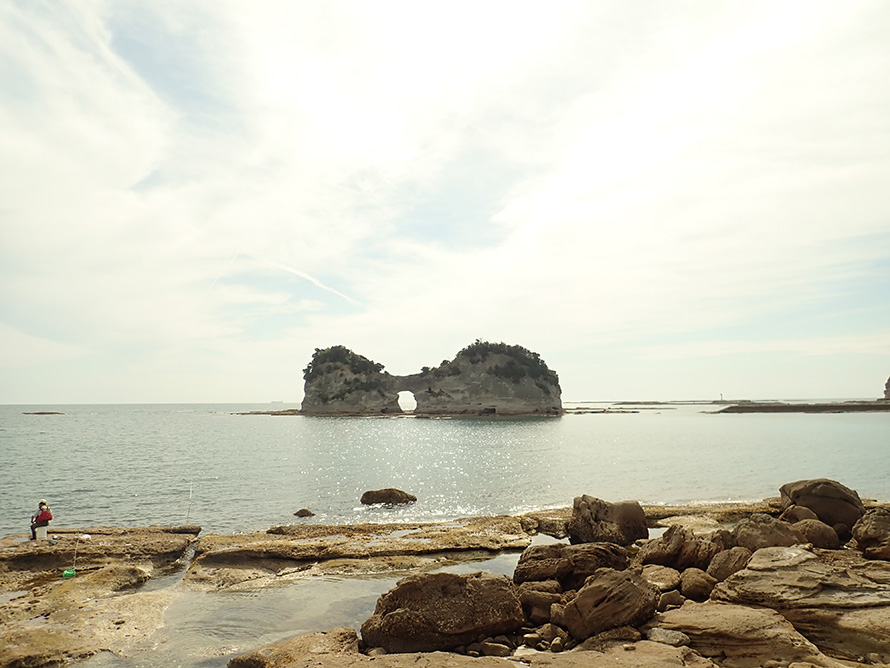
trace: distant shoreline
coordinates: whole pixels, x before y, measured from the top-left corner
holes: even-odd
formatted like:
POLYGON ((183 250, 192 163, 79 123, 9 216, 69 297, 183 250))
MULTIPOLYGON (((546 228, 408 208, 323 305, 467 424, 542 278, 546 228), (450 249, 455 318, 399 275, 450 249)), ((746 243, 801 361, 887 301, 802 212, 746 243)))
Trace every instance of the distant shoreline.
POLYGON ((890 412, 890 401, 882 400, 867 402, 841 402, 819 403, 802 403, 798 404, 779 402, 750 402, 732 404, 716 412, 721 413, 835 413, 858 412, 890 412))

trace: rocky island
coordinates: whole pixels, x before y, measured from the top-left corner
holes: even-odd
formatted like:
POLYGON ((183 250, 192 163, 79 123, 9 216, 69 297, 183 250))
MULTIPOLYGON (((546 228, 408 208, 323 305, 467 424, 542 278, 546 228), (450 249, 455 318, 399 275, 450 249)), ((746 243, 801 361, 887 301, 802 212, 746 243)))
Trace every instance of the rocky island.
POLYGON ((307 415, 374 415, 403 413, 398 402, 398 392, 412 391, 417 404, 413 414, 424 416, 449 415, 557 415, 562 412, 561 391, 557 374, 548 367, 538 354, 519 346, 478 340, 457 353, 453 360, 445 360, 435 367, 423 367, 419 373, 402 376, 389 374, 382 365, 339 345, 316 350, 311 361, 304 371, 304 396, 300 413, 307 415))
POLYGON ((584 494, 574 499, 573 507, 518 516, 483 517, 428 524, 288 525, 250 534, 200 536, 198 527, 56 531, 51 541, 23 541, 10 537, 0 543, 0 668, 58 666, 103 651, 128 657, 152 647, 152 635, 163 623, 163 611, 182 592, 250 591, 316 576, 409 573, 379 598, 372 614, 358 628, 342 627, 297 636, 229 658, 228 668, 514 668, 519 661, 535 668, 758 668, 835 668, 886 665, 890 654, 890 505, 861 499, 858 493, 831 479, 813 479, 783 484, 780 497, 749 506, 643 507, 633 500, 613 503, 584 494), (502 552, 519 554, 512 576, 479 571, 459 574, 440 570, 444 565, 502 552), (177 569, 185 576, 168 588, 143 587, 146 582, 177 569), (77 575, 64 576, 76 560, 77 575), (533 539, 543 534, 552 538, 544 544, 533 539))

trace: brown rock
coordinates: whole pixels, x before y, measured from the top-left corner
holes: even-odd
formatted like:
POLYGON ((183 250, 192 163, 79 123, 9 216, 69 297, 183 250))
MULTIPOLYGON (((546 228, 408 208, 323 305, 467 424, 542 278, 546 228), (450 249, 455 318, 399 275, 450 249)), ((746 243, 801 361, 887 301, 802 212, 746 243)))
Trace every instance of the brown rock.
POLYGON ((833 527, 838 524, 844 524, 851 528, 864 513, 865 509, 858 494, 840 483, 831 479, 819 478, 788 483, 780 487, 783 509, 793 505, 803 506, 813 511, 821 521, 833 527))
POLYGON ((815 547, 823 549, 831 549, 835 550, 840 548, 840 543, 837 532, 831 527, 817 519, 805 519, 797 522, 792 525, 794 530, 802 536, 806 542, 811 544, 815 547))
POLYGON ((753 552, 761 548, 777 546, 789 546, 804 542, 803 538, 788 524, 763 513, 755 513, 748 518, 740 521, 733 530, 733 535, 738 545, 747 548, 753 552))
POLYGON ((639 539, 648 539, 647 519, 644 512, 638 501, 626 501, 612 503, 587 495, 574 498, 572 515, 566 527, 572 544, 595 542, 615 543, 621 545, 630 545, 639 539))
POLYGON ((600 632, 625 625, 634 626, 644 623, 655 613, 659 595, 657 588, 645 581, 640 575, 627 571, 616 571, 612 569, 601 569, 590 577, 574 599, 567 604, 564 613, 564 621, 569 632, 573 638, 580 641, 600 632))
POLYGON ((578 545, 555 544, 535 545, 526 548, 520 556, 513 575, 514 582, 518 584, 529 581, 550 580, 557 580, 564 590, 580 588, 588 576, 604 567, 622 570, 627 567, 628 561, 625 551, 620 546, 609 543, 589 543, 578 545))
POLYGON ((406 505, 417 501, 417 497, 395 488, 388 488, 377 490, 370 490, 363 493, 360 500, 361 503, 367 505, 379 504, 392 505, 406 505))
POLYGON ((734 573, 746 567, 753 553, 748 548, 737 546, 716 554, 707 569, 707 573, 719 582, 724 580, 734 573))
POLYGON ((464 575, 443 572, 410 576, 400 580, 394 588, 379 598, 373 615, 361 625, 362 638, 368 646, 379 646, 390 652, 433 651, 451 649, 488 636, 516 631, 523 624, 524 618, 516 587, 506 576, 480 572, 464 575))
POLYGON ((862 551, 866 558, 873 559, 890 560, 890 508, 874 508, 865 513, 856 523, 853 527, 852 534, 856 540, 858 548, 862 551))
POLYGON ((717 582, 717 580, 702 570, 697 568, 688 568, 681 575, 681 593, 688 599, 696 601, 702 601, 708 598, 717 582))

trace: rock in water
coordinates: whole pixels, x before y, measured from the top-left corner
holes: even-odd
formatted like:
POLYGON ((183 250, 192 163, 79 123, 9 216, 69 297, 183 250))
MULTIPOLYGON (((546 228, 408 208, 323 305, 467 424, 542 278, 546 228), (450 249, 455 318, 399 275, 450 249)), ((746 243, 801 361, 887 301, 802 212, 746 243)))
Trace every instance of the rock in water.
POLYGON ((430 415, 557 415, 562 413, 561 392, 557 374, 548 368, 539 355, 520 346, 477 341, 459 352, 453 360, 445 360, 436 368, 424 367, 419 373, 401 376, 392 375, 383 370, 383 365, 357 354, 343 346, 317 349, 304 373, 304 396, 301 413, 312 415, 363 414, 402 414, 398 401, 398 392, 411 391, 416 399, 415 414, 430 415))
POLYGON ((649 538, 645 513, 637 501, 626 501, 612 503, 587 495, 574 498, 572 515, 568 523, 567 529, 572 543, 607 542, 623 545, 632 545, 636 540, 649 538))
POLYGON ((417 497, 395 488, 388 488, 379 490, 370 490, 363 493, 360 500, 361 503, 367 505, 379 504, 394 505, 404 505, 416 502, 417 497))
POLYGON ((522 626, 524 618, 516 586, 506 576, 480 572, 463 575, 443 572, 410 576, 399 581, 395 587, 378 599, 374 614, 362 624, 361 633, 367 647, 382 647, 389 652, 397 653, 447 650, 476 641, 481 637, 512 633, 522 626))

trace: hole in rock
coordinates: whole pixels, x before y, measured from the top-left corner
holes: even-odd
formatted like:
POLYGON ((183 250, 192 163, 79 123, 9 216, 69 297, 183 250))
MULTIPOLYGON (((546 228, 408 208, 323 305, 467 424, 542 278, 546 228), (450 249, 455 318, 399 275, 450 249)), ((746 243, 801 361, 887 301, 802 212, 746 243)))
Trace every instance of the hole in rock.
POLYGON ((417 403, 412 391, 402 391, 398 393, 398 403, 403 412, 413 412, 416 408, 417 403))

